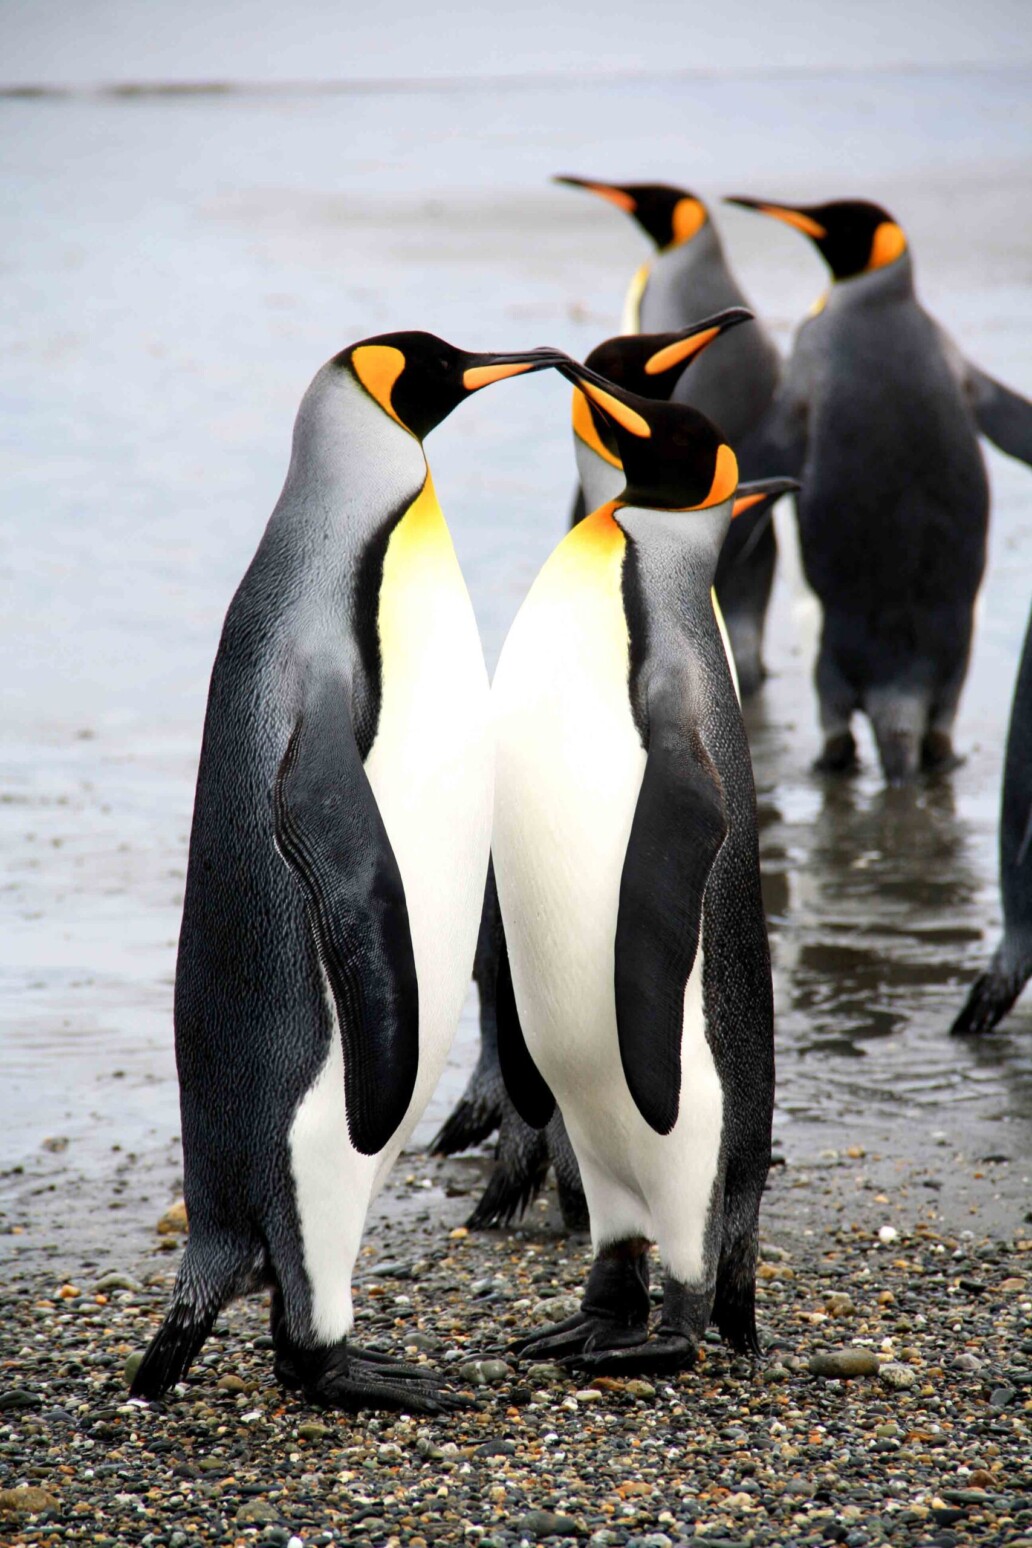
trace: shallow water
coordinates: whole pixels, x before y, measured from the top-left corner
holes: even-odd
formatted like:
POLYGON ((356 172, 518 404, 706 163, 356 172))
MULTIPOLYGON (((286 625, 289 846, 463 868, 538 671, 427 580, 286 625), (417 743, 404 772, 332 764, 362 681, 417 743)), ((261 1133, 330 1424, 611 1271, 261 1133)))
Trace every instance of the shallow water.
MULTIPOLYGON (((713 197, 723 191, 806 198, 856 191, 888 203, 911 235, 923 297, 974 360, 1032 395, 1032 75, 1030 71, 492 87, 169 98, 78 97, 0 102, 4 171, 4 501, 0 657, 6 699, 0 841, 6 859, 0 1167, 37 1162, 44 1137, 67 1137, 63 1161, 84 1176, 108 1177, 113 1147, 174 1157, 178 1120, 171 1039, 171 993, 189 820, 207 680, 224 611, 280 488, 297 400, 320 361, 353 338, 394 327, 426 326, 468 347, 507 348, 550 341, 582 354, 616 325, 625 282, 645 253, 634 228, 606 207, 546 185, 554 170, 687 181, 713 197)), ((995 503, 990 568, 957 740, 968 761, 950 780, 909 792, 883 792, 870 755, 856 780, 827 786, 808 772, 818 744, 809 675, 817 620, 793 559, 790 512, 778 512, 783 552, 767 654, 775 675, 750 713, 775 964, 779 1047, 778 1147, 793 1156, 860 1142, 911 1154, 939 1133, 963 1155, 1032 1154, 1032 998, 992 1040, 956 1046, 944 1034, 998 928, 995 834, 1003 734, 1032 585, 1032 473, 989 452, 995 503)), ((573 477, 565 385, 538 377, 485 392, 434 435, 429 452, 481 622, 489 664, 534 573, 562 531, 573 477)), ((822 285, 820 265, 795 234, 731 210, 721 220, 747 288, 783 339, 822 285)), ((472 994, 449 1071, 418 1133, 427 1139, 461 1089, 476 1036, 472 994)))

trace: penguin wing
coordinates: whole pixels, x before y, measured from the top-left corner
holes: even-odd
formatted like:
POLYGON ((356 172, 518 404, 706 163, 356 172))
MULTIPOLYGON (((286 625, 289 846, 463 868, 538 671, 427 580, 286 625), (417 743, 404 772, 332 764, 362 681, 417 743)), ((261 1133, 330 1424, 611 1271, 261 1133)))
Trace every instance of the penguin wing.
POLYGON ((362 762, 352 727, 349 689, 343 675, 327 672, 315 675, 306 687, 304 709, 294 728, 276 778, 274 792, 275 835, 278 849, 300 883, 317 949, 334 1001, 344 1049, 345 1100, 349 1135, 357 1151, 371 1156, 384 1149, 403 1119, 415 1087, 419 1051, 418 984, 403 880, 362 762))
POLYGON ((979 429, 1004 453, 1032 466, 1032 403, 968 362, 966 362, 966 384, 969 398, 979 429))
POLYGON ((704 896, 710 872, 727 830, 721 785, 701 743, 687 739, 682 720, 656 717, 650 703, 650 744, 621 877, 615 949, 615 989, 618 1038, 623 1068, 632 1097, 645 1121, 660 1134, 668 1134, 676 1123, 679 1107, 685 988, 698 952, 704 896))
POLYGON ((531 1128, 542 1129, 546 1127, 556 1106, 554 1095, 541 1075, 527 1047, 518 1014, 506 941, 503 927, 499 933, 499 950, 496 989, 496 1015, 499 1062, 506 1089, 518 1114, 531 1128))

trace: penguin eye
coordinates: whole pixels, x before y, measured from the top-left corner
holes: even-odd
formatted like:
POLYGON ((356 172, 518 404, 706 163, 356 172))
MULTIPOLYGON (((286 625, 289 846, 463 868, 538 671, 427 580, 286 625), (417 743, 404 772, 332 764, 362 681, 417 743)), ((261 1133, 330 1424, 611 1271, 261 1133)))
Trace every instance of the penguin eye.
POLYGON ((437 364, 442 374, 447 374, 450 368, 450 360, 444 355, 438 357, 437 364))

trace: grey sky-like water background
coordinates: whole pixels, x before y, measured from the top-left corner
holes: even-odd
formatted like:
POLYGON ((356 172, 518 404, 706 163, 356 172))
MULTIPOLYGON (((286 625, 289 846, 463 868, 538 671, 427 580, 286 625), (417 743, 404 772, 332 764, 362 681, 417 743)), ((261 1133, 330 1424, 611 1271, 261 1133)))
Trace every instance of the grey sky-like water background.
MULTIPOLYGON (((576 69, 568 14, 547 58, 547 15, 506 35, 443 13, 385 53, 295 50, 269 6, 231 43, 228 7, 216 7, 207 46, 194 7, 180 7, 177 38, 146 37, 124 5, 97 5, 98 28, 74 28, 64 6, 9 3, 0 5, 8 82, 76 88, 0 100, 3 380, 0 668, 4 700, 0 837, 5 866, 1 955, 0 1208, 38 1187, 41 1211, 58 1209, 63 1176, 108 1181, 126 1153, 156 1156, 172 1181, 179 1128, 171 1029, 171 985, 206 685, 224 612, 280 490, 297 400, 322 360, 357 337, 397 327, 426 327, 470 349, 556 343, 580 355, 617 327, 624 288, 647 246, 616 210, 547 183, 554 171, 680 182, 713 199, 726 191, 805 200, 857 193, 886 203, 910 235, 922 298, 972 359, 1032 397, 1032 52, 1018 6, 990 5, 977 29, 965 13, 904 8, 891 51, 892 10, 875 8, 863 39, 809 35, 794 12, 792 50, 779 52, 775 13, 732 6, 711 59, 658 0, 641 14, 653 31, 635 54, 614 36, 576 69), (199 93, 95 92, 97 81, 230 80, 233 66, 246 89, 199 93), (54 1135, 69 1140, 59 1156, 40 1149, 54 1135)), ((1032 994, 999 1034, 976 1045, 950 1043, 946 1028, 997 932, 996 831, 1003 738, 1032 588, 1032 471, 988 451, 993 500, 990 564, 957 739, 967 763, 947 782, 885 793, 869 750, 858 779, 830 786, 809 773, 818 744, 810 675, 818 617, 797 570, 790 507, 778 510, 783 560, 769 624, 770 682, 750 712, 778 1006, 778 1147, 791 1158, 861 1144, 888 1157, 928 1150, 946 1170, 1002 1153, 1001 1219, 1020 1219, 1032 1149, 1032 994)), ((567 386, 546 376, 500 385, 457 412, 428 442, 428 455, 478 613, 489 667, 535 572, 563 532, 573 480, 567 386)), ((717 210, 735 267, 782 344, 825 282, 820 262, 799 235, 734 210, 717 210)), ((426 1140, 461 1090, 477 1036, 472 993, 448 1071, 416 1138, 426 1140)))

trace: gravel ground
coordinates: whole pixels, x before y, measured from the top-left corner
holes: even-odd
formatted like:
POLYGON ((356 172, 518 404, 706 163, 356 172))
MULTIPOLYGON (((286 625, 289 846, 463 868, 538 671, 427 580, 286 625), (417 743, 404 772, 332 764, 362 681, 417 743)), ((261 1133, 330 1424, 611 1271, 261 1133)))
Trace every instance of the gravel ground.
MULTIPOLYGON (((730 1358, 713 1338, 697 1370, 671 1381, 581 1380, 550 1366, 516 1366, 496 1354, 519 1330, 569 1314, 587 1270, 587 1242, 558 1234, 553 1204, 542 1199, 517 1233, 472 1235, 460 1223, 481 1180, 482 1160, 402 1160, 360 1262, 357 1302, 361 1336, 413 1350, 471 1395, 471 1408, 445 1420, 339 1415, 307 1409, 272 1383, 265 1303, 258 1299, 229 1308, 189 1379, 160 1411, 126 1404, 126 1367, 159 1321, 179 1253, 176 1226, 137 1244, 128 1232, 124 1254, 64 1282, 33 1254, 9 1275, 0 1325, 0 1540, 18 1544, 317 1544, 585 1543, 661 1548, 695 1538, 730 1544, 1032 1544, 1032 1228, 985 1238, 968 1198, 957 1230, 916 1186, 892 1197, 867 1180, 873 1163, 859 1151, 825 1155, 823 1173, 778 1166, 768 1194, 759 1294, 764 1357, 759 1366, 730 1358)), ((988 1199, 995 1186, 989 1165, 979 1172, 988 1199)))

